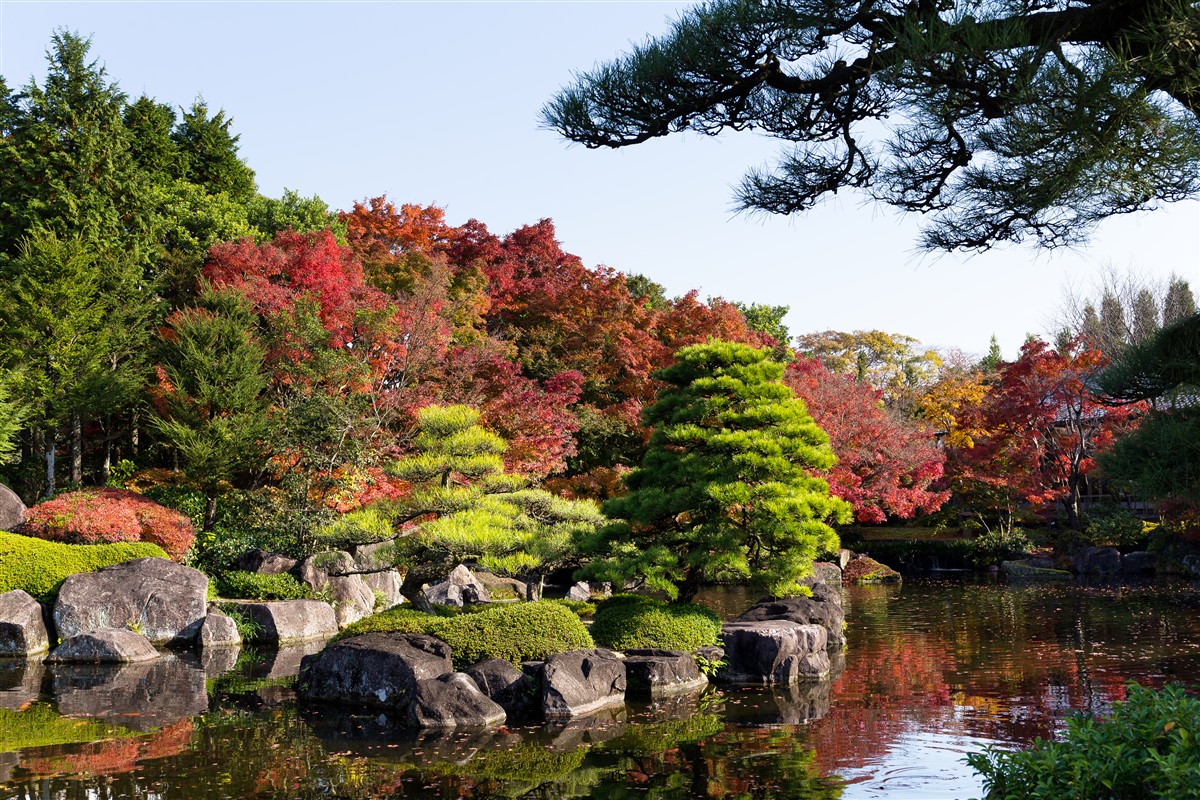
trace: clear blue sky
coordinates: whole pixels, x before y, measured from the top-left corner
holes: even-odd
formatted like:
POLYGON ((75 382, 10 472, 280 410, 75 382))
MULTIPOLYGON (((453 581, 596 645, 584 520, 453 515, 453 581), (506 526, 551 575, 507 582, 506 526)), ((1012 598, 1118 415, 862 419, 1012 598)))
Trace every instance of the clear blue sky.
POLYGON ((695 287, 705 296, 789 306, 791 331, 878 329, 913 336, 927 344, 983 352, 993 332, 1010 358, 1027 333, 1049 333, 1066 282, 1087 288, 1107 263, 1164 278, 1174 271, 1200 290, 1200 205, 1192 201, 1146 215, 1108 221, 1086 251, 1046 254, 1027 247, 1009 247, 978 256, 922 256, 913 249, 918 222, 846 193, 801 218, 765 218, 732 213, 731 189, 747 167, 771 161, 775 145, 755 136, 677 137, 619 151, 588 151, 537 127, 539 108, 572 75, 665 28, 685 2, 61 2, 0 0, 0 71, 12 87, 45 75, 44 54, 53 29, 61 26, 93 37, 93 54, 127 93, 185 106, 198 95, 232 115, 244 158, 257 173, 260 190, 276 197, 285 187, 320 196, 336 209, 385 191, 394 201, 442 204, 453 224, 477 217, 498 234, 545 217, 554 218, 563 247, 583 260, 649 276, 677 295, 695 287))

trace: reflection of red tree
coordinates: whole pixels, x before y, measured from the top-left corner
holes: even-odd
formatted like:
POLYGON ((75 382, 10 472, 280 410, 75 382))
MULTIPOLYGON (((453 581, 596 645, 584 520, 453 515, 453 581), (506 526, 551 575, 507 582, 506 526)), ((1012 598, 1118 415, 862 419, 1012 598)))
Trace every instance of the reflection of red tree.
POLYGON ((78 745, 64 745, 23 750, 19 769, 29 777, 47 777, 57 775, 115 775, 132 771, 143 761, 174 756, 187 750, 193 738, 192 720, 185 719, 162 729, 152 736, 126 739, 109 740, 78 745))

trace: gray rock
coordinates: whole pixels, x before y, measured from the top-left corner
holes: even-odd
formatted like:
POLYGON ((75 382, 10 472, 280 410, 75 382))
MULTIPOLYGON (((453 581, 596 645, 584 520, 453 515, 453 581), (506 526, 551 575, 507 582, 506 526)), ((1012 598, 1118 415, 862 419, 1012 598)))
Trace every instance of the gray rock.
POLYGON ((508 661, 496 658, 488 660, 468 667, 463 671, 472 678, 480 690, 488 697, 505 710, 509 723, 530 718, 540 712, 540 695, 538 682, 534 677, 515 667, 508 661))
POLYGON ((707 678, 698 670, 695 658, 691 654, 680 651, 656 649, 637 649, 626 651, 624 661, 627 679, 627 694, 655 699, 669 695, 693 692, 708 684, 707 678))
POLYGON ((1114 574, 1120 571, 1121 565, 1121 554, 1116 548, 1087 547, 1076 553, 1072 560, 1072 571, 1078 574, 1089 575, 1103 575, 1114 574))
POLYGON ((845 645, 844 628, 845 616, 841 604, 840 592, 825 584, 814 584, 812 588, 813 598, 801 596, 761 601, 738 617, 736 622, 750 622, 787 620, 803 624, 817 624, 825 628, 827 645, 838 650, 845 645))
POLYGON ((466 603, 491 602, 491 595, 486 586, 475 577, 465 565, 460 564, 451 571, 447 580, 425 588, 424 593, 429 602, 435 604, 461 607, 466 603))
POLYGON ((823 562, 815 562, 813 565, 813 573, 802 581, 804 584, 810 586, 820 583, 830 586, 842 586, 842 569, 837 563, 823 562))
POLYGON ((253 642, 274 644, 328 639, 339 630, 335 610, 327 603, 313 600, 290 600, 255 603, 244 603, 238 604, 261 631, 255 635, 253 642))
POLYGON ((186 718, 205 713, 208 709, 205 672, 174 655, 169 654, 152 662, 117 665, 66 665, 53 667, 52 691, 59 712, 64 715, 95 718, 109 724, 116 724, 142 731, 160 728, 186 718))
POLYGON ((403 578, 399 571, 394 569, 390 569, 386 571, 365 573, 361 575, 363 581, 373 594, 377 594, 383 597, 384 608, 389 608, 404 603, 405 599, 401 593, 403 578))
POLYGON ((787 620, 763 621, 737 621, 723 626, 722 635, 727 664, 717 673, 720 681, 774 685, 787 685, 802 679, 810 680, 823 678, 829 674, 830 664, 826 651, 827 635, 823 625, 805 624, 787 620))
POLYGON ((1121 572, 1127 574, 1151 574, 1157 571, 1157 557, 1152 553, 1145 551, 1135 551, 1123 555, 1121 561, 1121 572))
POLYGON ((89 663, 150 661, 159 658, 159 653, 145 637, 124 629, 102 629, 72 636, 64 640, 51 653, 46 660, 51 663, 89 663))
POLYGON ((26 657, 45 652, 49 649, 49 638, 43 618, 42 606, 31 596, 20 589, 0 594, 0 657, 26 657))
POLYGON ((255 549, 241 555, 235 565, 236 570, 267 574, 279 574, 289 572, 298 564, 297 560, 280 554, 270 552, 260 549, 255 549))
POLYGON ((841 548, 838 552, 834 562, 840 569, 844 570, 849 563, 853 558, 854 554, 849 549, 841 548))
POLYGON ((1184 576, 1200 577, 1200 555, 1191 554, 1183 557, 1181 561, 1184 576))
POLYGON ((331 551, 316 554, 302 561, 296 568, 299 579, 316 592, 326 593, 332 597, 338 625, 342 628, 373 613, 375 601, 374 593, 359 574, 352 574, 356 569, 354 559, 347 551, 331 551))
POLYGON ((725 655, 724 648, 714 645, 708 645, 697 649, 695 653, 696 658, 702 658, 709 662, 714 664, 723 660, 725 655))
POLYGON ((389 541, 354 546, 350 551, 356 571, 366 573, 385 572, 393 569, 396 565, 396 547, 394 542, 389 541))
POLYGON ((473 576, 486 588, 493 599, 500 597, 514 597, 518 599, 527 599, 529 588, 526 583, 514 578, 495 575, 491 573, 482 571, 476 571, 473 576))
POLYGON ((241 645, 242 639, 233 619, 220 613, 209 612, 201 626, 197 639, 197 644, 202 648, 220 648, 237 647, 241 645))
POLYGON ((417 682, 437 678, 452 672, 449 645, 433 637, 420 634, 369 633, 333 643, 317 655, 307 657, 302 661, 298 689, 301 696, 311 700, 345 703, 401 711, 406 710, 414 695, 417 682))
POLYGON ((19 710, 40 697, 42 681, 46 669, 41 659, 0 659, 0 709, 19 710))
POLYGON ((589 602, 591 599, 591 588, 589 583, 585 581, 579 581, 571 586, 566 595, 566 599, 570 601, 581 602, 589 602))
POLYGON ((408 723, 415 728, 489 727, 502 724, 506 718, 505 710, 481 691, 472 678, 464 673, 451 673, 437 678, 417 681, 411 702, 408 708, 408 723))
POLYGON ((65 639, 100 629, 137 628, 151 643, 191 646, 207 613, 208 578, 201 572, 161 558, 141 558, 113 565, 92 573, 81 573, 69 576, 61 587, 54 608, 54 619, 60 639, 65 639))
POLYGON ((571 651, 550 655, 542 666, 542 702, 543 714, 547 720, 567 718, 590 714, 610 706, 623 706, 626 686, 626 671, 622 660, 610 650, 596 649, 571 651))
POLYGON ((12 531, 19 527, 25 520, 27 512, 27 508, 19 496, 4 484, 0 484, 0 530, 7 531, 12 531))

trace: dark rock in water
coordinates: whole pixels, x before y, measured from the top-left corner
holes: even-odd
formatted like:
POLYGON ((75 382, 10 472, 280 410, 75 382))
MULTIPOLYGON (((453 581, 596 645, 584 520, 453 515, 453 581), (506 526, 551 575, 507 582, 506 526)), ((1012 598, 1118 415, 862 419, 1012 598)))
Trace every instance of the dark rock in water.
POLYGON ((301 696, 311 700, 342 703, 404 711, 412 700, 418 681, 433 679, 452 672, 449 645, 431 636, 420 634, 370 633, 335 642, 316 655, 307 657, 302 661, 298 689, 301 696))
POLYGON ((852 559, 843 569, 842 579, 844 584, 854 584, 892 582, 900 581, 902 577, 899 572, 865 555, 855 555, 852 559))
POLYGON ((159 658, 160 654, 145 637, 127 630, 115 629, 104 629, 76 635, 63 640, 50 654, 46 661, 53 663, 113 663, 150 661, 159 658))
POLYGON ((742 702, 726 705, 725 718, 730 725, 798 725, 821 719, 830 712, 832 680, 802 682, 786 686, 776 686, 759 690, 739 690, 739 698, 742 702))
POLYGON ((818 624, 826 630, 828 647, 839 649, 845 645, 845 616, 842 608, 840 591, 826 584, 818 583, 811 587, 813 594, 811 598, 803 596, 762 600, 737 618, 736 622, 753 622, 787 620, 803 624, 818 624))
POLYGON ((45 673, 45 667, 40 659, 2 659, 0 663, 0 709, 19 710, 28 704, 37 700, 41 692, 42 679, 45 673))
POLYGON ((0 657, 23 657, 41 654, 49 649, 49 638, 44 621, 42 607, 32 596, 21 590, 14 590, 0 594, 0 657))
POLYGON ((207 614, 208 578, 201 572, 164 559, 150 557, 116 564, 91 573, 80 573, 69 576, 60 589, 54 608, 54 619, 60 638, 65 639, 100 629, 136 628, 153 644, 192 645, 207 614))
POLYGON ((695 658, 691 654, 680 651, 653 649, 633 649, 625 652, 626 690, 629 695, 657 698, 668 695, 694 692, 707 684, 707 679, 698 669, 695 658))
POLYGON ((270 552, 260 549, 254 549, 241 555, 235 565, 235 569, 262 574, 279 574, 289 572, 297 566, 297 560, 280 554, 270 552))
POLYGON ((335 611, 328 603, 312 600, 289 600, 255 603, 239 603, 240 608, 250 617, 260 631, 254 638, 255 642, 274 644, 327 639, 339 631, 335 611))
POLYGON ((542 670, 542 706, 545 719, 558 719, 586 715, 610 706, 624 704, 626 684, 626 672, 622 660, 611 650, 597 649, 571 651, 551 655, 545 660, 542 670))
POLYGON ((424 594, 430 603, 460 607, 465 604, 491 601, 491 594, 485 585, 475 577, 465 565, 460 564, 452 570, 446 581, 435 584, 424 589, 424 594))
POLYGON ((1072 560, 1072 572, 1083 575, 1106 575, 1118 573, 1121 568, 1121 553, 1115 548, 1086 547, 1075 554, 1072 560))
POLYGON ((506 660, 497 658, 488 660, 468 667, 463 671, 472 678, 480 690, 493 701, 503 708, 510 723, 536 716, 540 710, 540 688, 537 680, 514 666, 506 660))
POLYGON ((331 551, 313 555, 301 562, 296 569, 299 579, 315 591, 331 595, 338 625, 342 628, 373 613, 375 602, 374 592, 359 574, 352 574, 356 571, 355 559, 346 551, 331 551))
POLYGON ((548 740, 546 747, 548 751, 558 753, 571 753, 581 748, 614 740, 624 734, 627 729, 627 710, 623 704, 604 708, 595 713, 582 717, 550 720, 545 724, 544 733, 548 740))
POLYGON ((1152 553, 1145 551, 1135 551, 1123 555, 1121 561, 1121 572, 1127 574, 1150 574, 1157 571, 1157 557, 1152 553))
POLYGON ((0 484, 0 531, 15 531, 24 521, 27 514, 27 508, 19 496, 4 484, 0 484))
POLYGON ((217 612, 209 612, 201 626, 197 640, 197 644, 203 649, 238 647, 242 644, 242 640, 235 621, 229 617, 217 612))
POLYGON ((217 678, 233 669, 236 665, 241 652, 240 646, 227 647, 206 648, 199 653, 198 658, 199 664, 204 673, 206 678, 211 679, 217 678))
POLYGON ((62 665, 53 668, 53 695, 59 712, 64 715, 97 718, 108 724, 118 724, 138 730, 150 730, 169 725, 182 719, 205 713, 208 709, 205 672, 172 655, 167 655, 153 662, 115 666, 62 665))
POLYGON ((482 692, 471 677, 464 673, 451 673, 437 678, 417 681, 411 702, 408 708, 408 722, 412 727, 425 728, 488 727, 503 724, 506 718, 506 711, 482 692))
POLYGON ((248 674, 253 678, 274 679, 296 677, 299 673, 304 658, 321 652, 325 645, 324 640, 311 640, 286 644, 275 648, 261 649, 255 650, 255 656, 249 667, 248 674))
POLYGON ((718 679, 725 682, 776 685, 787 685, 800 680, 813 680, 823 678, 829 674, 830 662, 826 652, 827 636, 824 626, 812 624, 803 624, 786 620, 773 621, 739 621, 728 623, 723 627, 722 634, 727 663, 717 674, 718 679))

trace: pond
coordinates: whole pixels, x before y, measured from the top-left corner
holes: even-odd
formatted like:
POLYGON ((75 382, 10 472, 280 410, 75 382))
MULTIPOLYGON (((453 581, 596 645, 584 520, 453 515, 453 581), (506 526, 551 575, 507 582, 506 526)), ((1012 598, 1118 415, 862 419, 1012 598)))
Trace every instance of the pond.
MULTIPOLYGON (((1192 685, 1200 671, 1200 587, 1185 584, 1008 586, 973 577, 962 580, 912 579, 901 585, 847 588, 848 650, 832 681, 785 690, 711 688, 699 696, 631 706, 623 713, 543 728, 504 728, 484 733, 412 734, 383 715, 343 713, 296 703, 292 677, 306 649, 168 658, 116 669, 0 664, 0 798, 413 798, 456 797, 842 798, 965 798, 979 796, 980 784, 962 757, 989 744, 1013 746, 1051 735, 1072 711, 1104 712, 1123 695, 1128 679, 1156 686, 1176 680, 1192 685)), ((725 590, 702 598, 731 612, 749 604, 747 594, 725 590)))

